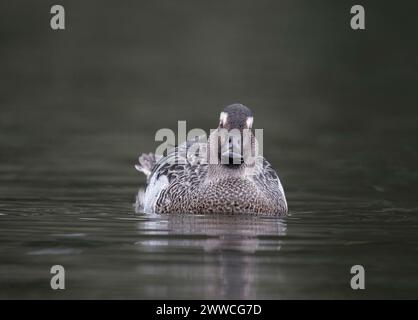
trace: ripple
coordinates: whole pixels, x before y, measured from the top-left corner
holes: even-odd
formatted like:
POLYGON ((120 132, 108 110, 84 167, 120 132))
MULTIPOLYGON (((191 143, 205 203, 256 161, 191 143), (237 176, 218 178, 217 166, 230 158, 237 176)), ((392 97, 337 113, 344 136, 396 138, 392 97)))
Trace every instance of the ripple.
POLYGON ((47 248, 49 249, 44 249, 32 251, 27 254, 30 255, 72 255, 81 254, 82 252, 83 251, 79 249, 67 248, 47 248))

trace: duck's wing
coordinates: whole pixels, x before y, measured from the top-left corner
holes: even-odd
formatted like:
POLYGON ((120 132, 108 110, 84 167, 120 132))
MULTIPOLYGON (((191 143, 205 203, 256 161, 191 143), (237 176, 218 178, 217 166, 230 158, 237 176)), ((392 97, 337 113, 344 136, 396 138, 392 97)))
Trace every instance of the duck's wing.
POLYGON ((183 143, 178 146, 171 149, 166 156, 160 158, 154 166, 150 174, 150 178, 155 175, 157 179, 162 176, 166 176, 170 180, 174 177, 179 175, 183 175, 185 171, 197 165, 205 166, 205 160, 206 150, 207 144, 199 142, 197 138, 196 140, 190 140, 183 143))
POLYGON ((154 166, 149 176, 149 181, 144 198, 144 208, 145 212, 155 212, 159 204, 164 201, 169 194, 175 190, 191 188, 195 187, 203 179, 206 174, 207 165, 201 163, 201 153, 197 147, 197 141, 187 141, 177 147, 171 149, 168 154, 160 159, 154 166))
POLYGON ((186 154, 188 141, 182 144, 182 145, 175 147, 168 151, 168 154, 165 156, 161 156, 160 160, 156 164, 153 168, 152 172, 150 174, 151 177, 155 175, 157 179, 162 176, 167 176, 170 180, 172 176, 179 172, 183 170, 187 164, 187 158, 186 154))
POLYGON ((258 163, 260 164, 254 172, 252 177, 253 181, 257 184, 262 192, 269 194, 272 199, 277 199, 279 208, 282 213, 287 213, 287 203, 284 190, 279 177, 276 171, 268 161, 264 158, 258 163))

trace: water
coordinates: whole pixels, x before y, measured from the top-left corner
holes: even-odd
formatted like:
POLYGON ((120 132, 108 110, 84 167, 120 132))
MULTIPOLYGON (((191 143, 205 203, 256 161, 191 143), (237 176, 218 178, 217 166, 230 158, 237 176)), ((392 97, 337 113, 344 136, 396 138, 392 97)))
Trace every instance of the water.
POLYGON ((96 11, 95 2, 66 4, 71 28, 60 34, 51 32, 44 23, 45 11, 41 5, 24 1, 26 10, 13 3, 2 3, 2 31, 0 107, 0 298, 249 298, 418 298, 418 168, 416 93, 417 43, 411 27, 414 16, 413 3, 399 9, 371 1, 367 34, 354 34, 347 30, 347 4, 314 6, 308 2, 229 2, 223 6, 192 2, 174 5, 169 1, 112 7, 110 3, 100 2, 101 10, 96 11), (133 167, 139 154, 155 150, 154 133, 162 127, 176 128, 177 120, 187 120, 187 127, 215 128, 220 107, 239 100, 253 109, 256 128, 264 128, 264 153, 278 171, 287 195, 291 215, 283 218, 250 217, 246 216, 136 215, 132 206, 136 192, 146 181, 133 167), (357 264, 364 265, 366 272, 366 291, 355 291, 350 288, 350 267, 357 264), (57 264, 64 265, 66 272, 66 290, 56 291, 50 289, 50 267, 57 264), (18 16, 26 24, 15 24, 13 19, 18 16), (393 24, 383 23, 389 13, 393 24))

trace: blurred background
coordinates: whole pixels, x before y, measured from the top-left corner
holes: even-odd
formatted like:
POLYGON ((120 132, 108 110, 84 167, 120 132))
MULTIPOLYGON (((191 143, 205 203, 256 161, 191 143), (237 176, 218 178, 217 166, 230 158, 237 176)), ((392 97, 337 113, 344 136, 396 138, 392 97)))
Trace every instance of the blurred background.
MULTIPOLYGON (((103 278, 94 278, 105 264, 110 267, 102 271, 114 292, 107 295, 86 288, 86 275, 78 269, 78 290, 68 292, 66 297, 188 298, 202 292, 200 297, 252 298, 312 297, 351 297, 346 288, 348 265, 364 259, 379 273, 370 292, 372 297, 418 296, 418 274, 416 270, 418 187, 417 111, 418 55, 417 1, 362 1, 366 14, 366 31, 354 31, 350 27, 352 1, 256 1, 242 0, 212 1, 181 0, 123 1, 6 1, 0 4, 0 297, 55 297, 48 287, 48 267, 53 259, 78 267, 92 266, 88 278, 97 286, 103 278), (254 127, 264 129, 264 154, 278 171, 286 191, 292 217, 285 221, 288 238, 268 228, 267 235, 288 245, 290 257, 267 251, 266 259, 280 259, 264 272, 271 279, 246 286, 246 296, 212 287, 209 291, 197 291, 212 283, 212 278, 200 278, 202 268, 216 274, 203 260, 189 278, 164 279, 175 270, 190 270, 178 260, 190 251, 190 243, 167 243, 169 250, 176 249, 175 261, 158 260, 155 264, 165 263, 166 268, 149 280, 149 269, 140 269, 144 260, 130 251, 137 237, 157 237, 161 228, 172 235, 172 224, 149 224, 148 218, 132 216, 132 205, 137 189, 146 182, 133 167, 140 153, 155 150, 154 133, 161 128, 177 129, 177 120, 187 120, 188 128, 216 128, 221 108, 235 102, 240 102, 252 108, 255 118, 254 127), (314 272, 331 275, 321 280, 334 290, 319 290, 317 282, 296 284, 287 282, 311 274, 303 265, 325 268, 314 272), (66 30, 54 31, 50 28, 50 9, 53 4, 62 4, 66 12, 66 30), (281 280, 280 293, 271 287, 273 276, 280 269, 301 271, 281 280), (138 266, 120 282, 117 273, 125 266, 138 266), (131 279, 148 279, 142 287, 132 287, 131 279), (400 285, 387 284, 386 279, 403 278, 400 285), (121 266, 106 261, 117 253, 121 266), (341 270, 337 264, 348 261, 341 270)), ((259 272, 257 258, 250 254, 250 269, 242 270, 232 257, 232 268, 220 286, 236 282, 227 280, 241 270, 237 284, 259 272)), ((263 254, 264 243, 258 228, 253 237, 261 243, 252 252, 263 254)), ((165 251, 147 242, 142 252, 165 251)), ((177 237, 187 234, 183 226, 173 230, 177 237)), ((205 256, 208 243, 194 249, 205 256)), ((241 254, 242 243, 231 250, 241 254)), ((198 227, 197 235, 208 235, 198 227)), ((220 244, 215 254, 224 253, 220 244)), ((239 259, 246 259, 247 248, 239 259)))

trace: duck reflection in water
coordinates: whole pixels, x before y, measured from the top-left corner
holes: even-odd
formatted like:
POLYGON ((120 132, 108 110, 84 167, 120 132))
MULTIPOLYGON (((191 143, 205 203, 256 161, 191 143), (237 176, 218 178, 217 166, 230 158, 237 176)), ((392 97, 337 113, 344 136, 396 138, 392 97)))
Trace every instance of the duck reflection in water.
MULTIPOLYGON (((191 255, 193 263, 177 263, 176 272, 170 269, 166 271, 173 273, 173 278, 187 271, 189 280, 196 281, 203 278, 210 278, 210 287, 205 289, 205 293, 209 296, 217 296, 221 298, 251 299, 255 296, 251 291, 254 287, 253 283, 257 274, 255 261, 260 261, 253 255, 265 252, 279 251, 287 229, 285 219, 252 216, 220 215, 168 215, 164 216, 158 215, 147 215, 147 220, 140 223, 141 233, 149 235, 150 239, 143 240, 136 243, 143 250, 145 245, 147 251, 159 253, 163 247, 165 252, 170 251, 182 252, 182 256, 191 255)), ((186 260, 190 261, 187 256, 186 260)))

